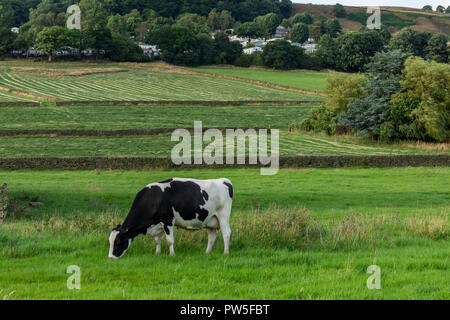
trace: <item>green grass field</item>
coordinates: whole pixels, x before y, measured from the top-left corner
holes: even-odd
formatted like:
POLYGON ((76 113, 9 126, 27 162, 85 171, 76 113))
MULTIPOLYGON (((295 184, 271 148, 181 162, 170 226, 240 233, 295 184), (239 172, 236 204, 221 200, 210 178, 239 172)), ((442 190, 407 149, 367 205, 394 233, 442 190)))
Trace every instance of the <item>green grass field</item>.
POLYGON ((0 102, 22 102, 33 101, 33 99, 18 95, 5 91, 1 91, 0 89, 0 102))
MULTIPOLYGON (((100 137, 52 137, 44 136, 0 138, 0 158, 31 157, 87 157, 91 156, 128 157, 170 157, 172 150, 180 141, 171 141, 171 134, 162 134, 154 136, 122 136, 100 137)), ((306 133, 298 133, 292 134, 285 132, 281 132, 279 146, 281 156, 308 155, 384 155, 407 154, 434 154, 449 153, 444 151, 437 151, 399 145, 391 145, 379 143, 368 144, 354 137, 339 138, 324 136, 316 136, 306 133)), ((224 149, 227 145, 224 136, 224 149)), ((203 148, 210 144, 204 143, 203 148)), ((243 155, 240 151, 238 155, 243 155)), ((244 151, 248 152, 248 148, 244 151)))
MULTIPOLYGON (((9 299, 450 299, 448 223, 450 169, 446 167, 403 168, 281 169, 276 176, 261 176, 259 169, 213 169, 136 171, 116 170, 34 170, 0 171, 0 184, 7 181, 11 198, 8 217, 0 226, 0 298, 9 299), (107 260, 109 233, 112 227, 123 221, 137 192, 150 182, 166 180, 171 177, 188 177, 200 179, 227 177, 233 182, 235 193, 231 222, 232 234, 231 255, 222 256, 223 242, 219 239, 211 255, 205 256, 206 232, 176 231, 175 257, 169 257, 166 245, 161 256, 154 256, 155 243, 144 236, 135 241, 123 259, 116 261, 107 260), (366 287, 367 267, 375 264, 381 268, 381 290, 370 290, 366 287), (81 267, 81 290, 67 290, 67 270, 71 264, 81 267), (30 201, 43 202, 43 207, 28 207, 30 201)), ((357 155, 436 154, 448 153, 448 144, 414 143, 405 142, 389 145, 354 136, 330 136, 302 132, 288 133, 289 124, 300 122, 315 105, 285 106, 116 106, 88 105, 57 107, 49 103, 36 107, 0 107, 0 130, 55 129, 104 130, 193 127, 195 121, 203 121, 203 127, 263 127, 280 129, 280 155, 357 155)), ((68 63, 35 63, 20 60, 0 62, 0 85, 35 94, 66 100, 321 100, 320 96, 308 95, 243 82, 189 74, 186 70, 158 64, 68 63)), ((0 157, 168 156, 176 142, 171 142, 169 133, 152 136, 70 137, 46 136, 0 136, 0 157)), ((311 90, 323 90, 326 73, 285 72, 230 68, 213 68, 233 75, 311 90)), ((25 101, 29 99, 17 96, 0 90, 0 101, 25 101)))
POLYGON ((12 66, 0 64, 0 85, 9 88, 23 91, 34 95, 38 98, 50 97, 65 101, 75 100, 90 101, 118 100, 122 101, 185 100, 298 100, 323 100, 321 97, 259 86, 254 84, 224 79, 219 79, 194 75, 155 71, 151 64, 139 67, 128 64, 119 65, 119 69, 115 63, 109 69, 103 68, 91 74, 85 70, 90 64, 83 66, 77 65, 73 68, 53 68, 53 65, 37 64, 36 66, 18 67, 11 62, 12 66))
POLYGON ((214 299, 449 299, 448 257, 450 250, 448 246, 448 220, 449 188, 447 182, 450 173, 448 168, 355 169, 339 169, 281 170, 276 177, 261 177, 258 170, 248 169, 134 172, 130 171, 76 171, 0 171, 0 180, 10 181, 11 195, 24 200, 32 199, 44 202, 44 207, 31 209, 33 218, 13 220, 0 225, 0 295, 10 299, 214 299), (176 231, 175 257, 169 257, 165 245, 162 256, 154 256, 154 243, 149 238, 139 237, 120 261, 107 260, 109 229, 123 219, 136 192, 149 181, 159 181, 172 176, 207 178, 225 176, 232 180, 236 191, 231 222, 233 232, 230 256, 222 256, 222 243, 220 238, 211 256, 203 255, 206 244, 205 232, 176 231), (80 291, 70 291, 66 287, 68 265, 78 265, 82 271, 80 291), (368 290, 366 268, 374 263, 381 268, 381 290, 368 290))
POLYGON ((251 79, 269 82, 285 86, 295 87, 295 88, 318 91, 322 91, 325 89, 326 79, 329 75, 324 72, 300 71, 279 71, 263 69, 247 68, 239 68, 235 67, 231 68, 217 67, 199 67, 192 70, 198 71, 224 75, 251 79))
POLYGON ((222 106, 218 107, 198 106, 105 106, 98 105, 94 106, 58 107, 5 107, 0 110, 1 118, 0 129, 77 129, 81 130, 92 129, 111 130, 145 128, 166 128, 193 127, 195 121, 202 121, 204 127, 223 127, 227 126, 238 127, 257 127, 278 128, 286 131, 290 124, 305 117, 310 110, 317 106, 311 105, 289 106, 222 106))

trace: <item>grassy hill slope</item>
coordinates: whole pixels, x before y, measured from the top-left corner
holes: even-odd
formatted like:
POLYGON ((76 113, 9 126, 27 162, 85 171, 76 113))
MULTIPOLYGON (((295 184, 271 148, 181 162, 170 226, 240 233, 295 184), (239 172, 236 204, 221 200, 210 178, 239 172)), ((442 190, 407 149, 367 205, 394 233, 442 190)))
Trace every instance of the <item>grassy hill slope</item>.
MULTIPOLYGON (((389 27, 390 31, 395 33, 402 28, 410 26, 413 29, 420 31, 427 31, 433 33, 441 33, 450 36, 450 15, 423 11, 419 9, 402 7, 381 7, 381 21, 389 27)), ((345 6, 348 16, 345 18, 338 18, 344 31, 355 31, 359 29, 367 19, 369 15, 366 13, 367 7, 357 7, 345 6)), ((294 4, 294 14, 299 13, 306 12, 319 17, 334 18, 333 5, 298 4, 294 4)))

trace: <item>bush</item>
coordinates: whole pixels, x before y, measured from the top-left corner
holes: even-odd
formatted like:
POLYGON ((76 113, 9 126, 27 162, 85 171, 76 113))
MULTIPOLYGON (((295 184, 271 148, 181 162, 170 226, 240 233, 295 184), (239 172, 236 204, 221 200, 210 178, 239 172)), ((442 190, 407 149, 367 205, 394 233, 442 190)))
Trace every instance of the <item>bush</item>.
POLYGON ((364 97, 365 93, 363 86, 367 80, 363 75, 359 74, 335 74, 327 78, 326 86, 325 91, 327 95, 327 99, 326 104, 327 108, 332 111, 336 115, 347 111, 348 105, 353 99, 364 97))
POLYGON ((253 56, 248 54, 243 54, 235 60, 234 64, 235 66, 248 68, 249 67, 253 64, 253 56))
POLYGON ((336 134, 336 116, 332 110, 328 109, 325 105, 321 105, 319 108, 311 110, 308 115, 300 124, 300 128, 307 131, 320 132, 325 132, 330 135, 336 134))

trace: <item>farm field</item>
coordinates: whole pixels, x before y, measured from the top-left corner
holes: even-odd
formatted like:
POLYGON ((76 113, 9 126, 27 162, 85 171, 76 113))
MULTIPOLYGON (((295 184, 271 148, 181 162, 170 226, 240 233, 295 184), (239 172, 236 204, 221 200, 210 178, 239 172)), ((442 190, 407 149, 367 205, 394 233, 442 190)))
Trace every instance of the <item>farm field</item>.
POLYGON ((278 71, 265 69, 249 68, 227 67, 199 67, 192 70, 198 71, 230 76, 245 78, 275 83, 280 85, 315 91, 322 91, 325 89, 326 79, 329 74, 325 72, 301 71, 278 71))
MULTIPOLYGON (((160 134, 153 136, 119 136, 97 137, 54 137, 42 136, 20 137, 9 137, 0 139, 0 158, 55 157, 67 158, 72 157, 89 157, 93 156, 110 157, 170 157, 172 150, 181 140, 171 141, 171 134, 160 134)), ((449 152, 411 146, 393 145, 378 143, 367 144, 353 137, 341 138, 322 136, 316 136, 306 133, 294 133, 280 132, 279 150, 281 156, 308 155, 385 155, 408 154, 444 154, 449 152)), ((223 144, 226 148, 225 136, 223 144)), ((204 148, 210 143, 204 143, 204 148)))
POLYGON ((289 299, 449 299, 448 257, 450 250, 448 246, 448 209, 450 189, 446 183, 450 173, 449 168, 397 168, 375 169, 352 168, 348 169, 284 169, 276 177, 260 176, 257 169, 162 171, 141 172, 137 171, 0 171, 0 180, 10 181, 11 194, 21 199, 43 201, 44 207, 32 209, 32 218, 8 221, 0 226, 0 294, 9 299, 289 299), (221 238, 210 256, 204 255, 207 233, 176 230, 175 256, 169 258, 165 244, 161 256, 154 256, 154 244, 149 238, 139 237, 120 261, 107 260, 109 230, 124 218, 136 192, 150 181, 159 181, 173 176, 187 176, 196 178, 229 177, 233 182, 236 192, 231 219, 232 235, 230 256, 223 256, 221 238), (77 264, 82 270, 81 291, 66 290, 66 267, 77 264), (381 267, 382 290, 368 290, 366 268, 374 263, 381 267))
POLYGON ((1 91, 0 89, 0 102, 22 102, 33 101, 33 99, 25 97, 11 93, 6 91, 1 91))
POLYGON ((202 121, 204 127, 255 127, 276 128, 287 131, 289 124, 302 119, 317 105, 257 106, 147 106, 103 106, 99 105, 91 106, 86 106, 56 107, 4 107, 0 109, 2 120, 0 124, 0 130, 35 129, 44 129, 111 130, 150 128, 168 128, 193 127, 195 121, 202 121))
POLYGON ((99 69, 89 72, 88 64, 71 68, 64 64, 59 68, 45 69, 42 64, 31 67, 18 67, 11 61, 11 65, 5 64, 0 64, 0 86, 21 91, 35 95, 36 99, 46 100, 53 99, 64 101, 99 101, 118 100, 122 101, 187 100, 283 100, 309 101, 322 100, 322 97, 259 86, 254 84, 182 73, 157 71, 151 63, 140 67, 129 64, 113 64, 114 67, 99 69))

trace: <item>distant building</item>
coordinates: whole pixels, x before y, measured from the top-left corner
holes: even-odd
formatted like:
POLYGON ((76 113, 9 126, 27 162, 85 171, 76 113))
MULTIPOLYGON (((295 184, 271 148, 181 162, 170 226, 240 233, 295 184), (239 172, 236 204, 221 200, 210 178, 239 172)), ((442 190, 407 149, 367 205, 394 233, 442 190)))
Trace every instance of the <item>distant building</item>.
POLYGON ((160 52, 156 45, 140 44, 139 46, 143 51, 144 54, 150 57, 155 57, 160 55, 160 52))
POLYGON ((13 27, 11 30, 11 32, 15 33, 19 33, 19 28, 17 27, 13 27))
POLYGON ((249 55, 259 52, 262 52, 263 50, 262 48, 258 47, 250 47, 252 48, 247 48, 242 51, 246 54, 250 54, 249 55))
POLYGON ((276 30, 274 37, 274 38, 278 39, 282 39, 290 37, 289 36, 289 29, 284 27, 280 25, 280 26, 277 27, 276 30))

